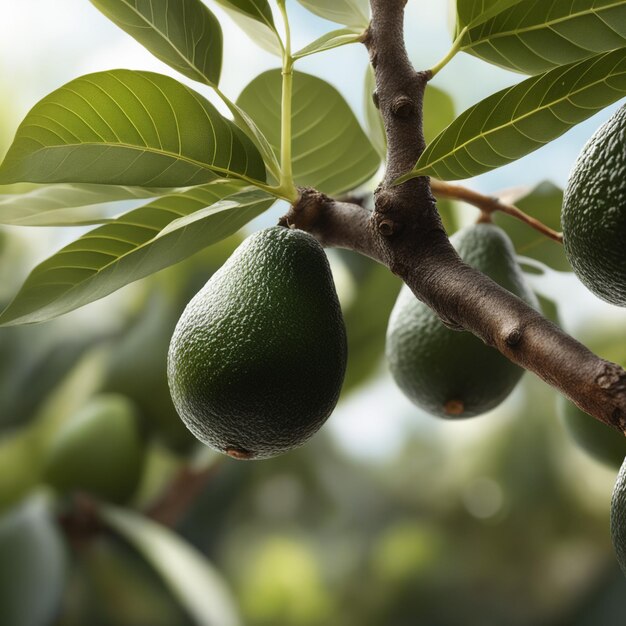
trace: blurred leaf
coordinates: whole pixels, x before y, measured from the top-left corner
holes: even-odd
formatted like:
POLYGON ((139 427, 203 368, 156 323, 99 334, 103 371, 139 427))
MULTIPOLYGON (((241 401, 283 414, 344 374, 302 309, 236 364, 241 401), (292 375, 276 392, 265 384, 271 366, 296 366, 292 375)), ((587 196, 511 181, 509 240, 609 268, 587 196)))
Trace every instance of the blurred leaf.
POLYGON ((220 175, 265 180, 265 167, 258 151, 240 129, 224 117, 203 97, 172 78, 151 72, 124 70, 109 70, 80 77, 51 93, 33 107, 17 130, 16 137, 0 169, 0 184, 16 182, 74 182, 125 185, 177 187, 205 183, 220 175))
POLYGON ((557 68, 494 94, 464 112, 428 145, 412 172, 398 179, 398 183, 416 175, 431 175, 444 180, 464 179, 492 170, 511 162, 539 148, 626 94, 626 47, 579 62, 557 68))
POLYGON ((103 520, 137 549, 154 568, 199 626, 236 626, 240 623, 235 606, 229 592, 220 576, 202 555, 172 532, 156 523, 129 511, 109 506, 102 506, 101 513, 103 520))
POLYGON ((293 55, 295 59, 301 58, 307 56, 348 44, 360 42, 363 35, 362 31, 357 28, 342 28, 325 34, 300 50, 293 55))
POLYGON ((299 3, 315 14, 325 19, 332 21, 362 30, 368 27, 370 19, 370 9, 368 0, 298 0, 299 3))
MULTIPOLYGON (((295 71, 294 79, 292 127, 293 137, 293 171, 296 183, 301 186, 311 186, 327 194, 335 195, 354 188, 374 175, 379 165, 379 158, 348 105, 338 91, 328 83, 314 76, 295 71)), ((270 70, 257 77, 243 90, 237 102, 254 120, 268 139, 275 153, 279 154, 281 111, 281 70, 270 70)))
MULTIPOLYGON (((41 472, 41 442, 36 432, 31 429, 25 428, 0 436, 0 513, 4 513, 9 508, 13 506, 21 500, 39 484, 41 472)), ((0 573, 3 565, 0 561, 0 573)), ((0 555, 3 549, 0 545, 0 555)))
POLYGON ((539 302, 541 310, 544 316, 558 326, 561 327, 562 325, 559 314, 558 305, 555 301, 537 292, 535 292, 539 302))
POLYGON ((369 139, 381 158, 385 159, 387 150, 386 135, 383 120, 379 110, 374 103, 374 93, 376 89, 375 76, 372 67, 368 64, 366 71, 364 87, 364 104, 366 128, 369 139))
MULTIPOLYGON (((510 237, 515 247, 517 254, 526 257, 530 257, 558 271, 572 271, 571 267, 566 258, 562 244, 556 242, 517 219, 497 211, 493 216, 493 221, 504 229, 510 237)), ((561 230, 560 217, 564 191, 550 182, 545 181, 540 183, 520 198, 514 200, 514 204, 525 213, 537 219, 557 232, 561 230)))
POLYGON ((62 539, 52 519, 47 502, 40 497, 28 501, 17 509, 12 510, 0 518, 0 623, 9 626, 45 626, 52 623, 58 611, 66 574, 66 554, 62 539))
POLYGON ((182 260, 205 247, 230 235, 271 206, 275 198, 259 190, 241 190, 241 186, 231 182, 217 181, 213 183, 162 197, 82 236, 36 267, 31 273, 13 301, 0 316, 0 323, 7 325, 47 320, 103 297, 125 285, 182 260), (191 217, 195 228, 188 228, 184 217, 202 210, 200 216, 191 217))
POLYGON ((232 18, 251 39, 261 47, 271 53, 281 56, 282 49, 270 6, 267 0, 214 0, 225 9, 232 18))
POLYGON ((219 82, 222 60, 222 31, 218 21, 201 0, 169 0, 165 3, 153 0, 139 2, 135 0, 91 0, 92 4, 119 27, 133 37, 160 60, 192 79, 209 84, 215 84, 219 82))
POLYGON ((37 187, 22 194, 0 195, 0 224, 27 226, 56 226, 93 224, 106 221, 119 203, 158 196, 173 190, 169 189, 155 189, 109 185, 69 184, 52 184, 37 187))
POLYGON ((424 128, 424 135, 426 143, 430 143, 442 130, 454 121, 456 113, 454 103, 450 95, 441 89, 429 84, 425 90, 424 101, 424 118, 423 122, 424 128))
POLYGON ((402 282, 385 267, 361 255, 342 251, 342 257, 348 257, 348 265, 352 270, 356 283, 356 297, 344 312, 348 343, 348 364, 343 389, 344 394, 368 380, 377 370, 384 355, 386 331, 389 317, 400 289, 402 282))
POLYGON ((456 31, 457 36, 463 28, 468 27, 475 26, 487 20, 501 12, 523 1, 524 0, 456 0, 457 24, 456 31))
MULTIPOLYGON (((533 0, 504 0, 497 4, 502 6, 511 5, 507 10, 494 14, 496 7, 480 16, 479 24, 469 29, 461 39, 461 50, 505 68, 524 73, 537 74, 562 65, 574 62, 605 52, 626 46, 626 0, 577 0, 573 2, 549 2, 533 0), (485 14, 494 16, 486 20, 485 14)), ((479 4, 484 0, 474 0, 473 5, 479 4)))

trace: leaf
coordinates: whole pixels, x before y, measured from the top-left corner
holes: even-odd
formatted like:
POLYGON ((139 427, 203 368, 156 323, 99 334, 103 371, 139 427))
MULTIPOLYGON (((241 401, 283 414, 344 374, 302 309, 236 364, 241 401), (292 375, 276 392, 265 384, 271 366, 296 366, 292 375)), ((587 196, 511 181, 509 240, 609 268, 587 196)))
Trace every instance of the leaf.
MULTIPOLYGON (((505 230, 513 242, 517 254, 535 259, 559 271, 572 271, 564 252, 563 246, 535 230, 526 224, 506 214, 496 212, 493 216, 494 222, 505 230)), ((563 190, 546 180, 519 198, 515 199, 513 203, 525 213, 540 220, 544 224, 556 231, 561 231, 560 218, 563 196, 563 190)), ((499 196, 505 203, 509 198, 499 196)))
POLYGON ((223 181, 216 182, 167 195, 153 201, 85 234, 36 267, 29 276, 15 298, 0 316, 0 324, 7 325, 43 321, 62 314, 105 296, 121 287, 184 259, 205 247, 230 235, 271 206, 275 198, 257 189, 242 188, 241 184, 223 181), (184 223, 163 233, 164 229, 178 218, 184 217, 211 206, 190 229, 184 223), (219 203, 225 198, 230 199, 226 205, 219 203))
POLYGON ((102 505, 100 512, 104 521, 136 548, 153 567, 180 602, 198 626, 238 626, 240 622, 235 605, 230 593, 221 577, 202 554, 171 531, 150 520, 128 510, 102 505))
POLYGON ((577 61, 605 52, 626 46, 626 0, 584 0, 549 2, 542 0, 521 0, 485 21, 481 15, 479 24, 469 29, 462 37, 460 49, 494 64, 523 73, 537 74, 559 66, 577 61))
POLYGON ((513 161, 539 148, 626 94, 626 47, 579 62, 557 68, 539 76, 530 78, 512 87, 493 94, 464 112, 428 145, 412 172, 399 178, 397 183, 420 174, 447 180, 464 179, 489 171, 513 161))
POLYGON ((84 225, 104 222, 110 217, 113 208, 132 200, 144 199, 159 196, 169 190, 107 185, 54 184, 37 187, 25 193, 0 196, 0 224, 28 226, 47 226, 84 225))
MULTIPOLYGON (((318 77, 294 71, 292 130, 293 134, 293 172, 297 185, 314 187, 322 192, 333 195, 352 189, 370 178, 377 170, 380 160, 348 105, 336 89, 318 77)), ((243 90, 237 102, 254 120, 272 146, 275 153, 279 155, 281 114, 281 70, 270 70, 257 77, 243 90)))
POLYGON ((429 84, 425 90, 423 107, 424 111, 423 122, 425 139, 427 143, 431 142, 440 132, 454 120, 456 115, 454 103, 450 95, 441 89, 429 84))
POLYGON ((190 78, 208 84, 217 84, 220 78, 222 59, 222 34, 220 24, 216 18, 201 0, 169 0, 165 2, 154 0, 90 0, 94 6, 118 26, 133 37, 160 60, 190 78))
POLYGON ((276 28, 270 6, 267 0, 214 0, 225 9, 231 17, 250 38, 261 47, 271 53, 282 56, 282 44, 276 28))
POLYGON ((514 5, 518 4, 525 0, 456 0, 457 10, 457 18, 456 35, 458 35, 463 28, 476 26, 514 5))
POLYGON ((300 50, 293 55, 294 59, 301 58, 348 44, 355 43, 362 41, 363 33, 359 28, 342 28, 325 34, 300 50))
POLYGON ((0 169, 0 184, 19 182, 68 182, 165 187, 178 187, 209 182, 217 175, 265 181, 265 167, 258 151, 248 138, 230 121, 226 119, 202 96, 173 79, 156 73, 126 70, 112 70, 80 77, 51 93, 32 108, 18 129, 16 137, 0 169))
POLYGON ((386 158, 387 147, 385 130, 382 116, 374 101, 374 93, 376 89, 375 76, 372 67, 368 64, 366 72, 364 88, 364 104, 366 128, 369 139, 381 158, 386 158))
POLYGON ((369 0, 298 0, 299 3, 315 14, 325 19, 348 26, 363 30, 368 27, 370 19, 369 0))

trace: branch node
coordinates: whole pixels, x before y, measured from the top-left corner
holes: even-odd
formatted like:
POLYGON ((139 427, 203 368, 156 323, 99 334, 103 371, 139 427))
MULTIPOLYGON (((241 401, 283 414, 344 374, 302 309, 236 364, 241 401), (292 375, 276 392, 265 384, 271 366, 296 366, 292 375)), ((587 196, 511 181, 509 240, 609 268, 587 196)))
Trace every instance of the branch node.
POLYGON ((393 114, 400 118, 408 118, 414 113, 415 109, 415 104, 410 97, 405 95, 402 95, 395 98, 392 103, 391 109, 393 114))
POLYGON ((522 331, 518 328, 514 328, 508 332, 505 338, 505 342, 507 346, 512 347, 518 346, 522 339, 522 331))
POLYGON ((378 224, 378 230, 380 234, 386 237, 390 237, 399 230, 398 225, 393 221, 389 219, 382 219, 378 224))
POLYGON ((378 92, 376 89, 372 92, 372 99, 374 106, 378 109, 380 109, 380 104, 378 92))

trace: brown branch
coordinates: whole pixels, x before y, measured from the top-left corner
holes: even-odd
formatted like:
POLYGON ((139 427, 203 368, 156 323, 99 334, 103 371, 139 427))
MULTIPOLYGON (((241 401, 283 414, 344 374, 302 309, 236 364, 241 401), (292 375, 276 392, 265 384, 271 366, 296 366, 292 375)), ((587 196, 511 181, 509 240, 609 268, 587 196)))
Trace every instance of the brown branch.
POLYGON ((502 202, 499 198, 492 196, 487 196, 465 187, 437 180, 431 179, 431 189, 435 196, 459 200, 463 201, 474 206, 489 215, 495 212, 501 212, 509 215, 523 222, 549 238, 559 243, 563 244, 563 237, 562 233, 555 231, 544 224, 540 221, 528 215, 514 205, 502 202))
POLYGON ((515 296, 461 261, 447 238, 437 211, 428 178, 419 176, 394 187, 392 182, 413 167, 424 148, 422 125, 422 102, 429 74, 415 72, 408 59, 403 38, 404 0, 371 0, 372 20, 364 41, 376 76, 376 97, 385 125, 388 149, 387 170, 383 181, 375 193, 375 211, 370 211, 356 204, 337 202, 313 190, 302 190, 301 197, 282 220, 283 224, 310 231, 323 245, 350 248, 375 259, 402 278, 417 297, 431 307, 449 327, 468 330, 499 350, 512 361, 532 371, 572 400, 585 411, 622 432, 626 432, 626 372, 619 366, 599 358, 515 296))

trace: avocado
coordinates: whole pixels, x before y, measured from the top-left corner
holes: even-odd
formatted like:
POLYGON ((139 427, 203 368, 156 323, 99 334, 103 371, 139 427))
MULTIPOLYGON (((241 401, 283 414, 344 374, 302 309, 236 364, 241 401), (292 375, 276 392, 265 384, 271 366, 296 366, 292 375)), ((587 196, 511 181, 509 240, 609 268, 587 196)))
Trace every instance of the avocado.
POLYGON ((626 306, 626 105, 624 105, 594 134, 581 151, 570 174, 565 192, 561 218, 566 255, 576 275, 588 289, 603 300, 618 306, 626 306))
POLYGON ((613 546, 620 566, 626 576, 626 458, 620 468, 614 488, 611 501, 610 524, 611 534, 613 546))
POLYGON ((61 492, 83 491, 114 502, 124 503, 133 495, 138 485, 143 467, 145 448, 138 426, 138 416, 133 404, 123 396, 112 394, 102 394, 93 398, 83 407, 66 421, 53 436, 45 453, 43 475, 46 482, 61 492))
POLYGON ((200 441, 235 458, 246 459, 271 457, 301 445, 320 428, 332 411, 338 399, 346 368, 346 334, 342 315, 327 258, 320 244, 306 232, 274 226, 255 233, 246 240, 191 301, 180 318, 171 341, 168 358, 168 375, 173 401, 184 423, 200 441))
MULTIPOLYGON (((470 332, 452 330, 444 325, 436 314, 426 305, 418 300, 405 284, 402 289, 389 320, 386 344, 386 353, 392 375, 400 388, 416 405, 432 415, 448 418, 470 417, 484 413, 496 407, 509 395, 523 374, 523 370, 510 361, 494 348, 486 345, 470 332)), ((527 284, 517 262, 511 241, 502 229, 489 223, 480 223, 456 232, 451 241, 464 262, 487 275, 493 280, 534 307, 538 306, 536 297, 527 284)))

